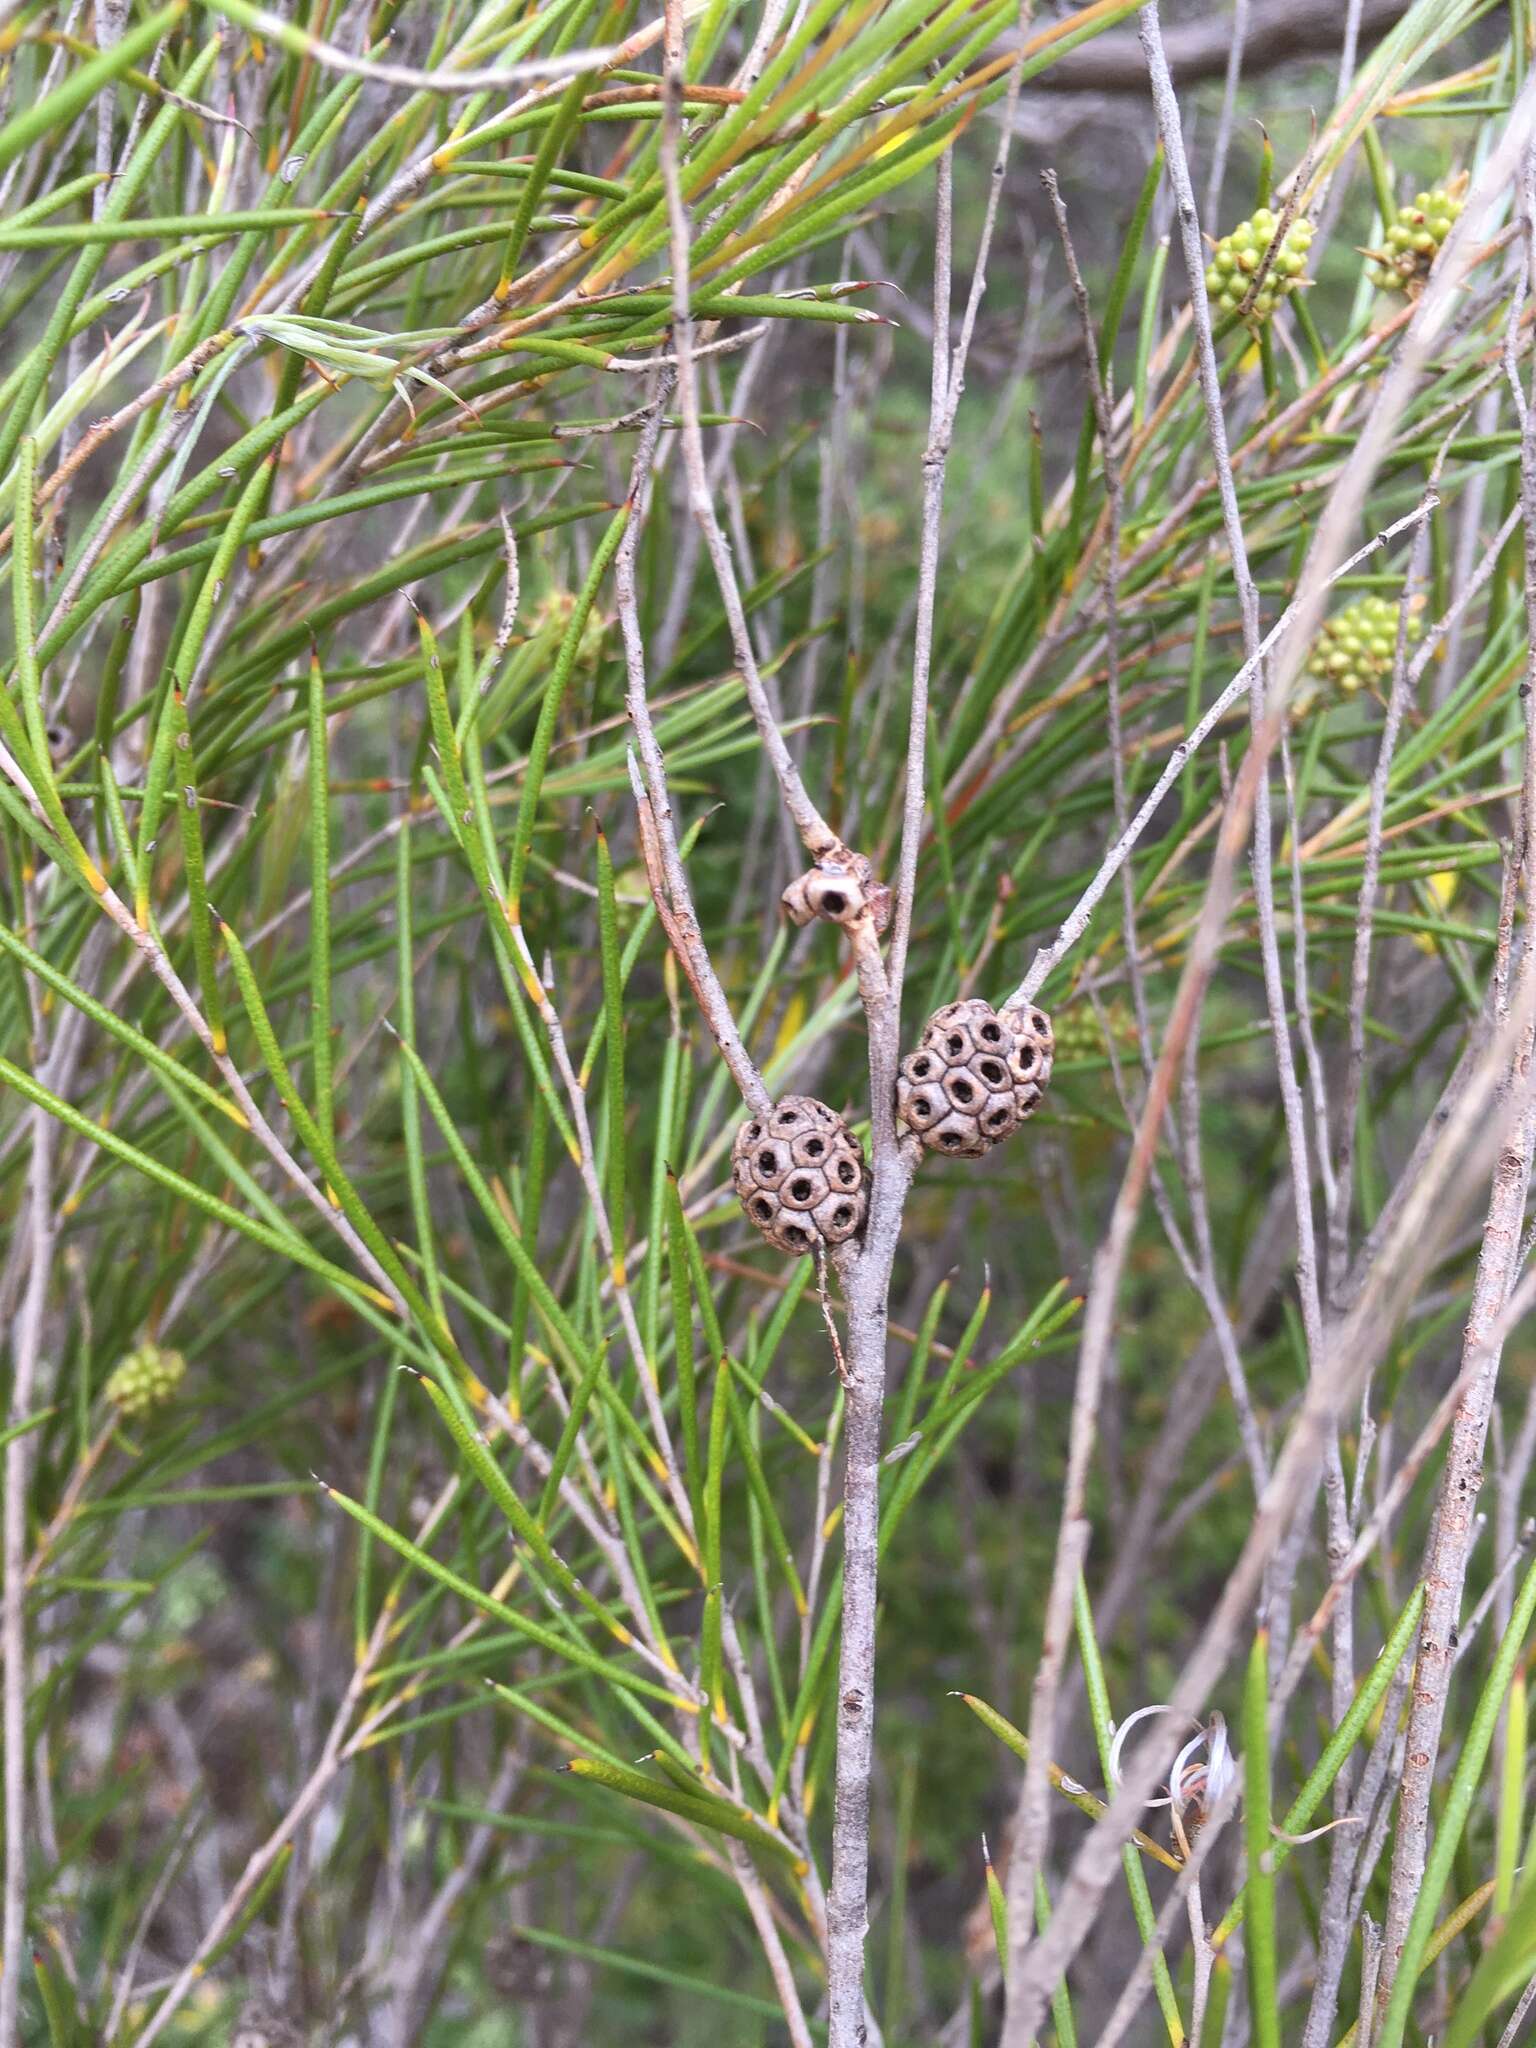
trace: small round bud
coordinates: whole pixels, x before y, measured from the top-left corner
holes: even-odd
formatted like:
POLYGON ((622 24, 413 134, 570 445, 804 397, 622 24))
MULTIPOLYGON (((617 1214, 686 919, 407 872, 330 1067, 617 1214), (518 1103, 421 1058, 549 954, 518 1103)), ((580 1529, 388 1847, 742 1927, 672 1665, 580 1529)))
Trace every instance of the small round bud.
MULTIPOLYGON (((1347 696, 1389 681, 1396 658, 1400 600, 1372 592, 1337 613, 1322 626, 1307 663, 1307 672, 1347 696)), ((1410 644, 1423 636, 1417 601, 1409 610, 1406 635, 1410 644)), ((1296 708, 1306 709, 1305 701, 1296 708)))
POLYGON ((1117 1049, 1134 1047, 1137 1035, 1136 1021, 1129 1004, 1119 997, 1102 1004, 1102 1010, 1087 1002, 1077 1003, 1053 1021, 1054 1057, 1064 1062, 1103 1060, 1110 1041, 1117 1049))
POLYGON ((180 1352, 146 1341, 127 1355, 110 1375, 105 1388, 106 1398, 127 1418, 140 1420, 173 1400, 186 1371, 185 1360, 180 1352))
POLYGON ((1416 194, 1412 203, 1398 207, 1395 219, 1386 228, 1382 248, 1374 253, 1368 267, 1370 279, 1379 289, 1399 291, 1414 297, 1420 292, 1438 254, 1464 204, 1465 174, 1447 186, 1416 194))
POLYGON ((1252 328, 1260 327, 1271 317, 1280 300, 1304 283, 1308 250, 1313 238, 1313 224, 1303 219, 1293 220, 1275 245, 1281 217, 1270 207, 1261 207, 1248 221, 1242 222, 1217 244, 1206 274, 1207 291, 1221 314, 1242 313, 1252 328))

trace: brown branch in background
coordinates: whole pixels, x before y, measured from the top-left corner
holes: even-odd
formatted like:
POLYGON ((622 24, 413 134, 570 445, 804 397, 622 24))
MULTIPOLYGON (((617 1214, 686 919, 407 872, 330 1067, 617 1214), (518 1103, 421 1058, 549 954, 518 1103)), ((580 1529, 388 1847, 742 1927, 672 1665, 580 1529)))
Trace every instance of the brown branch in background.
MULTIPOLYGON (((626 706, 635 738, 628 769, 635 795, 642 852, 658 917, 719 1049, 751 1113, 765 1116, 773 1101, 746 1048, 702 936, 676 836, 662 753, 649 709, 644 645, 636 593, 635 558, 672 377, 670 367, 662 369, 635 452, 629 488, 630 519, 615 559, 616 600, 626 661, 626 706)), ((810 2048, 810 2033, 766 1893, 748 1857, 731 1850, 729 1859, 761 1942, 794 2048, 810 2048)), ((758 1757, 773 1777, 756 1719, 756 1702, 732 1625, 728 1627, 729 1645, 758 1757)), ((686 1493, 678 1505, 686 1527, 694 1526, 686 1493)), ((594 1175, 588 1198, 601 1202, 594 1175)), ((664 1427, 658 1413, 652 1426, 664 1427)))
MULTIPOLYGON (((1342 1283, 1348 1255, 1349 1214, 1353 1190, 1355 1133, 1366 1064, 1366 1019, 1385 806, 1397 739, 1410 702, 1416 674, 1409 672, 1408 630, 1413 600, 1428 573, 1430 532, 1426 524, 1415 536, 1400 604, 1392 681, 1386 716, 1370 783, 1366 842, 1358 904, 1349 1011, 1349 1059, 1337 1130, 1337 1156, 1327 1217, 1330 1296, 1342 1283)), ((1450 442, 1446 439, 1426 489, 1434 495, 1450 442)))
POLYGON ((645 651, 636 595, 635 563, 646 498, 670 382, 664 372, 639 441, 630 484, 631 518, 615 559, 616 600, 626 663, 626 707, 636 742, 629 769, 638 809, 641 847, 658 915, 704 1018, 748 1108, 756 1116, 766 1115, 773 1099, 743 1043, 728 1001, 705 946, 678 845, 662 753, 648 704, 645 651))
POLYGON ((840 1630, 832 1873, 828 1897, 829 2048, 857 2048, 870 2039, 863 1994, 875 1708, 879 1490, 890 1281, 918 1147, 895 1124, 895 1086, 901 1034, 901 994, 913 911, 926 790, 927 719, 945 474, 998 213, 1022 75, 1022 54, 1010 76, 1001 137, 960 334, 951 352, 948 331, 954 236, 949 151, 941 161, 935 240, 935 294, 929 432, 923 458, 923 509, 901 837, 888 975, 867 913, 850 932, 868 1034, 872 1153, 869 1208, 863 1241, 836 1254, 847 1301, 847 1399, 844 1480, 844 1588, 840 1630))
MULTIPOLYGON (((1528 1105, 1532 1050, 1528 1029, 1520 1031, 1505 1084, 1520 1107, 1495 1168, 1464 1342, 1479 1361, 1477 1373, 1458 1405, 1424 1570, 1426 1590, 1393 1851, 1380 1984, 1383 2001, 1391 1993, 1427 1858, 1430 1799, 1454 1656, 1453 1646, 1477 1519, 1474 1510, 1483 1479, 1483 1455, 1503 1347, 1486 1336, 1509 1298, 1515 1277, 1536 1139, 1536 1109, 1528 1105)), ((1513 861, 1523 893, 1525 948, 1509 990, 1509 921, 1502 919, 1494 985, 1501 1024, 1536 979, 1536 955, 1531 944, 1536 908, 1536 493, 1536 405, 1521 403, 1520 504, 1524 528, 1524 578, 1528 652, 1521 694, 1525 731, 1521 805, 1513 861)), ((1518 188, 1529 263, 1536 272, 1536 161, 1528 154, 1522 157, 1518 188)))
POLYGON ((691 305, 689 221, 681 187, 680 134, 683 89, 682 67, 683 7, 680 0, 667 0, 665 21, 663 117, 660 158, 670 235, 674 337, 682 448, 690 510, 701 531, 725 609, 734 656, 760 738, 774 770, 784 802, 811 857, 847 860, 847 850, 811 799, 783 737, 756 658, 730 550, 715 511, 704 458, 691 305))
MULTIPOLYGON (((1164 1045, 1106 1238, 1095 1263, 1080 1343, 1102 1355, 1110 1341, 1118 1291, 1166 1102, 1169 1068, 1181 1057, 1219 953, 1260 775, 1277 743, 1290 685, 1316 629, 1329 576, 1345 552, 1369 487, 1432 349, 1455 306, 1483 214, 1506 189, 1536 109, 1536 89, 1528 80, 1499 141, 1480 170, 1465 212, 1453 227, 1328 504, 1300 578, 1294 620, 1283 646, 1265 717, 1235 779, 1199 920, 1192 935, 1164 1045)), ((1449 1217, 1466 1188, 1468 1151, 1482 1160, 1488 1136, 1484 1123, 1511 1039, 1507 1024, 1472 1071, 1461 1097, 1441 1128, 1348 1315, 1333 1332, 1216 1611, 1188 1659, 1170 1704, 1176 1713, 1195 1713, 1231 1655, 1259 1584, 1307 1486, 1315 1484, 1331 1428, 1379 1353, 1401 1304, 1394 1293, 1407 1269, 1420 1270, 1427 1245, 1443 1241, 1449 1217)), ((1042 2023, 1051 1992, 1081 1946, 1117 1867, 1124 1835, 1172 1761, 1173 1746, 1160 1735, 1144 1746, 1104 1821, 1095 1826, 1075 1858, 1051 1920, 1011 1985, 1003 2048, 1025 2048, 1042 2023)), ((1191 299, 1203 296, 1203 258, 1179 115, 1154 4, 1141 9, 1140 26, 1183 233, 1191 299)))
MULTIPOLYGON (((3 1590, 0 1594, 0 1664, 4 1665, 0 1728, 4 1742, 4 1829, 3 1918, 0 1922, 0 2042, 10 2045, 17 2037, 19 1991, 25 1976, 28 1836, 26 1789, 28 1748, 26 1718, 29 1661, 26 1628, 26 1568, 28 1473, 34 1440, 27 1427, 37 1393, 48 1291, 52 1275, 55 1231, 52 1188, 55 1125, 44 1108, 30 1111, 31 1141, 25 1224, 29 1248, 26 1288, 10 1337, 12 1371, 8 1415, 10 1438, 5 1447, 3 1521, 3 1590)), ((43 1011, 36 985, 30 982, 35 1056, 45 1051, 43 1011)))
MULTIPOLYGON (((305 31, 302 36, 302 53, 310 61, 330 70, 413 91, 453 96, 473 92, 496 92, 506 85, 566 79, 620 65, 661 39, 663 24, 655 20, 619 45, 559 52, 505 65, 428 70, 356 56, 305 31)), ((251 26, 281 45, 291 46, 294 33, 286 19, 258 6, 249 10, 251 26)))
MULTIPOLYGON (((1299 615, 1299 601, 1293 601, 1261 641, 1257 658, 1248 658, 1181 742, 1173 750, 1153 786, 1124 831, 1107 851, 1102 862, 1051 942, 1037 951, 1020 985, 1005 1000, 1008 1007, 1033 1001, 1052 971, 1085 934, 1097 906, 1150 823, 1169 790, 1175 785, 1200 746, 1247 693, 1260 664, 1279 644, 1299 615)), ((1400 535, 1415 528, 1437 508, 1438 499, 1428 498, 1410 513, 1386 527, 1341 562, 1325 580, 1324 588, 1332 586, 1400 535)))
MULTIPOLYGON (((1282 64, 1318 57, 1343 46, 1349 33, 1349 12, 1332 0, 1273 0, 1249 14, 1242 50, 1242 74, 1249 79, 1282 64)), ((1138 94, 1145 89, 1145 63, 1136 36, 1122 32, 1099 36, 1089 46, 1066 52, 1031 82, 1032 91, 1049 93, 1138 94)), ((1206 10, 1169 27, 1164 40, 1174 84, 1182 89, 1203 80, 1221 78, 1228 70, 1234 30, 1224 11, 1206 10)), ((1358 33, 1362 39, 1376 40, 1407 12, 1407 0, 1367 0, 1359 10, 1358 33)))
MULTIPOLYGON (((1069 1437, 1069 1456, 1041 1650, 1031 1694, 1029 1755, 1017 1808, 1007 1884, 1009 1940, 1007 1983, 1017 1983, 1033 1931, 1035 1882, 1046 1861, 1051 1823, 1044 1761, 1057 1752, 1056 1711, 1062 1664, 1070 1641, 1072 1599, 1087 1548, 1086 1492, 1107 1354, 1084 1346, 1080 1352, 1069 1437)), ((1124 838, 1127 806, 1119 695, 1118 566, 1122 501, 1115 451, 1113 407, 1101 368, 1088 296, 1079 268, 1055 174, 1047 169, 1040 178, 1052 210, 1081 327, 1092 404, 1099 436, 1108 509, 1104 572, 1109 733, 1117 833, 1124 838)), ((1147 1073, 1152 1069, 1150 1028, 1137 948, 1131 870, 1128 862, 1121 867, 1125 952, 1130 965, 1139 1044, 1147 1073)), ((1164 1220, 1172 1241, 1178 1236, 1170 1208, 1164 1220)))

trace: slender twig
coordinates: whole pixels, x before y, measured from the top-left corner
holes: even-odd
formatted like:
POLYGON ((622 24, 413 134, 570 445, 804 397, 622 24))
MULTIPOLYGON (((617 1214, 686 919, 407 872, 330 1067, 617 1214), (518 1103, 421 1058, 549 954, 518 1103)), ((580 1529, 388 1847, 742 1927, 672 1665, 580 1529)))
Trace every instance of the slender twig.
MULTIPOLYGON (((1170 1068, 1181 1057, 1215 962, 1234 891, 1234 873, 1257 797, 1256 782, 1278 739, 1288 691, 1316 625, 1329 575, 1342 555, 1366 492, 1469 265, 1474 228, 1493 197, 1506 189, 1536 108, 1536 91, 1528 80, 1506 130, 1482 167, 1466 212, 1453 228, 1369 416, 1339 476, 1300 579, 1296 611, 1264 720, 1234 782, 1202 910, 1189 947, 1158 1069, 1154 1074, 1108 1232, 1096 1261, 1080 1341, 1102 1355, 1111 1337, 1116 1296, 1166 1106, 1170 1068)), ((1409 1252, 1406 1227, 1442 1240, 1447 1222, 1446 1187, 1466 1188, 1465 1161, 1448 1153, 1444 1140, 1452 1129, 1469 1145, 1479 1127, 1467 1114, 1485 1117, 1509 1058, 1514 1021, 1501 1025, 1432 1146, 1420 1182, 1409 1192, 1364 1286, 1327 1346, 1225 1591, 1184 1670, 1172 1702, 1180 1712, 1194 1712, 1231 1653, 1241 1621, 1306 1485, 1315 1481, 1332 1424, 1378 1354, 1387 1323, 1383 1290, 1409 1252), (1379 1320, 1362 1323, 1367 1304, 1379 1320)), ((1079 1947, 1116 1868, 1124 1830, 1172 1758, 1160 1737, 1148 1750, 1078 1853, 1049 1926, 1033 1945, 1011 1999, 1004 2048, 1023 2048, 1041 2023, 1050 1993, 1079 1947)), ((1154 6, 1140 14, 1161 127, 1187 237, 1194 218, 1176 104, 1154 6)), ((1201 290, 1200 252, 1185 246, 1192 293, 1201 290)), ((1412 1243, 1416 1271, 1423 1244, 1412 1243)), ((1474 1153, 1484 1158, 1488 1131, 1474 1153)))
POLYGON ((623 1219, 610 1215, 597 1163, 583 1085, 570 1058, 563 1028, 552 999, 553 966, 546 958, 539 1010, 568 1100, 578 1144, 578 1167, 591 1209, 599 1245, 608 1264, 610 1284, 646 1406, 656 1450, 674 1508, 691 1537, 694 1532, 692 1502, 681 1473, 662 1405, 655 1369, 647 1354, 626 1276, 627 1265, 619 1235, 623 1219))
POLYGON ((953 272, 953 154, 947 149, 939 160, 936 184, 929 439, 923 455, 923 493, 906 766, 903 787, 903 810, 890 951, 890 977, 899 1003, 911 930, 926 792, 924 770, 943 501, 952 416, 947 409, 952 377, 963 375, 963 363, 950 357, 949 342, 953 272))
MULTIPOLYGON (((1424 1573, 1427 1589, 1392 1859, 1380 1987, 1383 2000, 1392 1990, 1425 1868, 1434 1768, 1454 1660, 1453 1643, 1475 1525, 1474 1509, 1483 1478, 1483 1450, 1492 1410, 1502 1346, 1488 1343, 1485 1334, 1508 1300, 1514 1279, 1536 1144, 1536 1111, 1525 1108, 1510 1132, 1495 1170, 1464 1342, 1479 1358, 1479 1369, 1458 1406, 1424 1573)), ((1521 694, 1525 726, 1521 809, 1514 857, 1522 878, 1527 935, 1536 901, 1536 648, 1529 651, 1521 694)), ((1520 498, 1525 533, 1524 576, 1527 635, 1536 632, 1536 408, 1527 404, 1521 421, 1520 498)), ((1523 999, 1522 985, 1536 981, 1536 968, 1528 944, 1512 991, 1507 987, 1507 941, 1502 922, 1495 985, 1506 1014, 1523 999)), ((1536 269, 1536 163, 1523 156, 1518 194, 1528 242, 1528 260, 1536 269)), ((1524 1096, 1531 1063, 1531 1043, 1523 1030, 1515 1045, 1507 1083, 1517 1100, 1524 1096)))
POLYGON ((684 9, 681 0, 667 0, 665 20, 663 119, 660 157, 670 236, 675 356, 683 458, 690 510, 701 531, 725 609, 734 656, 760 737, 777 779, 783 801, 813 860, 846 858, 846 849, 812 800, 784 740, 757 661, 730 552, 715 511, 704 457, 691 304, 689 221, 681 187, 680 132, 683 87, 682 52, 684 9))
MULTIPOLYGON (((1429 528, 1421 525, 1415 536, 1400 605, 1391 689, 1379 747, 1370 782, 1367 830, 1351 974, 1349 1016, 1349 1058, 1338 1122, 1334 1186, 1328 1208, 1328 1264, 1330 1287, 1342 1282, 1348 1251, 1349 1211, 1353 1188, 1356 1127, 1366 1064, 1366 1019, 1384 815, 1397 739, 1409 705, 1411 687, 1407 635, 1414 601, 1428 571, 1429 528)), ((1442 446, 1426 490, 1433 494, 1450 445, 1450 437, 1442 446)))
MULTIPOLYGON (((39 510, 64 488, 83 465, 116 434, 199 373, 226 348, 238 344, 235 334, 222 330, 207 339, 112 414, 93 423, 60 464, 37 487, 35 502, 39 510)), ((13 531, 9 525, 0 530, 0 547, 8 546, 13 531)))
POLYGON ((741 1039, 739 1029, 704 942, 677 841, 662 753, 651 716, 646 681, 646 658, 636 596, 635 560, 667 387, 665 378, 652 404, 650 419, 638 445, 630 490, 631 518, 615 560, 616 599, 626 661, 626 707, 634 735, 638 764, 632 755, 630 769, 639 811, 642 848, 659 916, 705 1019, 747 1105, 754 1115, 766 1115, 773 1101, 741 1039))
MULTIPOLYGON (((1177 100, 1168 77, 1156 4, 1143 7, 1138 18, 1150 69, 1159 128, 1175 198, 1186 273, 1190 284, 1198 375, 1226 542, 1239 603, 1245 659, 1255 666, 1249 693, 1250 724, 1255 744, 1264 722, 1268 689, 1262 643, 1258 592, 1251 573, 1230 455, 1208 296, 1203 288, 1202 245, 1177 100)), ((1265 990, 1290 1160, 1297 1229, 1297 1279, 1309 1360, 1315 1366, 1323 1336, 1311 1199, 1310 1159, 1305 1112, 1295 1070, 1274 904, 1270 782, 1266 763, 1254 774, 1252 876, 1265 990)), ((1277 222, 1267 262, 1287 230, 1301 184, 1298 178, 1277 222)), ((1263 268, 1248 289, 1251 298, 1263 268)))
POLYGON ((1198 1265, 1196 1280, 1222 1360, 1240 1436, 1256 1499, 1269 1479, 1269 1465, 1242 1358, 1238 1335, 1220 1287, 1200 1143, 1201 1119, 1198 1046, 1193 1034, 1183 1062, 1181 1089, 1181 1169, 1194 1232, 1198 1265))
MULTIPOLYGON (((1249 658, 1172 752, 1159 776, 1122 835, 1115 840, 1051 943, 1037 952, 1018 988, 1005 1000, 1012 1005, 1033 1001, 1049 975, 1086 932, 1096 907, 1149 824, 1166 795, 1182 774, 1197 750, 1249 690, 1260 660, 1249 658)), ((1383 529, 1333 569, 1324 582, 1330 588, 1370 556, 1429 517, 1438 501, 1429 499, 1383 529)), ((1260 644, 1259 658, 1266 658, 1290 631, 1299 614, 1299 598, 1282 614, 1260 644)))
POLYGON ((190 1801, 179 1821, 177 1833, 165 1857, 163 1867, 146 1897, 117 1973, 117 1981, 103 2031, 103 2039, 110 2042, 117 2038, 117 2030, 134 1990, 137 1968, 153 1922, 165 1897, 181 1868, 183 1854, 191 1845, 205 1812, 200 1802, 190 1801))
POLYGON ((1325 1218, 1333 1215, 1337 1200, 1336 1183, 1333 1169, 1327 1080, 1316 1034, 1310 989, 1302 852, 1302 825, 1289 734, 1282 733, 1279 751, 1286 804, 1290 891, 1293 928, 1293 979, 1298 1031, 1303 1049, 1313 1113, 1319 1175, 1323 1193, 1325 1218))
MULTIPOLYGON (((1192 1916, 1198 1908, 1201 1872, 1237 1807, 1238 1788, 1235 1780, 1214 1806, 1195 1839, 1191 1853, 1174 1882, 1156 1920, 1152 1937, 1143 1947, 1097 2042, 1097 2048, 1118 2048, 1153 1982, 1153 1965, 1163 1950, 1182 1908, 1192 1916)), ((1198 2042, 1198 2000, 1189 2037, 1198 2042)), ((1197 1971, 1212 1967, 1197 1956, 1197 1971)))
POLYGON ((1499 1555, 1489 1581, 1471 1614, 1459 1630, 1452 1661, 1459 1663, 1466 1657, 1487 1615, 1510 1584, 1514 1573, 1528 1550, 1536 1526, 1529 1519, 1516 1540, 1505 1553, 1499 1555))
MULTIPOLYGON (((1086 1494, 1095 1423, 1101 1396, 1101 1377, 1094 1367, 1097 1354, 1082 1348, 1071 1423, 1068 1473, 1063 1493, 1057 1550, 1047 1601, 1044 1637, 1032 1693, 1029 1731, 1030 1757, 1018 1806, 1008 1876, 1010 1947, 1008 1974, 1010 2006, 1033 1926, 1029 1905, 1048 1847, 1050 1815, 1044 1759, 1056 1753, 1056 1709, 1061 1667, 1070 1633, 1070 1603, 1087 1543, 1086 1494)), ((1118 562, 1122 503, 1114 440, 1113 407, 1098 353, 1087 292, 1079 269, 1055 175, 1047 169, 1041 176, 1063 249, 1070 288, 1078 310, 1091 397, 1099 435, 1108 510, 1108 532, 1103 564, 1109 730, 1116 823, 1122 840, 1128 823, 1119 682, 1118 562)), ((1150 1026, 1137 951, 1135 909, 1129 864, 1122 866, 1124 943, 1132 975, 1139 1041, 1145 1066, 1151 1068, 1150 1026)), ((1159 1198, 1165 1228, 1193 1279, 1195 1260, 1182 1249, 1168 1203, 1159 1198)))
MULTIPOLYGON (((55 1127, 51 1118, 40 1106, 31 1112, 31 1154, 27 1189, 28 1276, 20 1311, 11 1333, 12 1370, 7 1422, 14 1433, 5 1447, 5 1497, 3 1507, 3 1609, 0 1613, 0 1660, 3 1671, 4 1801, 5 1838, 3 1924, 0 1933, 0 2048, 11 2048, 17 2037, 19 1992, 24 1973, 28 1845, 26 1794, 28 1655, 26 1628, 26 1556, 28 1477, 33 1440, 20 1426, 29 1418, 37 1389, 48 1293, 52 1275, 54 1236, 52 1183, 55 1127)), ((40 1022, 39 1007, 34 1003, 34 1022, 40 1022)))
POLYGON ((786 2021, 792 2048, 811 2048, 812 2037, 779 1930, 774 1918, 770 1896, 744 1847, 727 1839, 727 1855, 763 1950, 786 2021))
POLYGON ((1341 1982, 1347 1966, 1358 1917, 1353 1905, 1360 1886, 1369 1881, 1381 1858, 1385 1829, 1393 1809, 1391 1779, 1401 1747, 1400 1724, 1402 1707, 1411 1678, 1411 1656, 1407 1651, 1389 1683, 1382 1710, 1380 1728, 1355 1790, 1354 1809, 1368 1824, 1363 1841, 1356 1830, 1340 1829, 1333 1834, 1328 1878, 1319 1915, 1319 1939, 1313 1993, 1302 2035, 1303 2048, 1323 2048, 1332 2041, 1341 1982))
POLYGON ((1521 1995, 1499 2040, 1498 2048, 1514 2048, 1520 2029, 1536 2000, 1536 1977, 1521 1995))
MULTIPOLYGON (((398 1949, 391 1972, 390 1999, 385 2024, 392 2029, 394 2048, 408 2048, 420 2038, 421 2024, 430 2010, 433 1984, 439 1981, 452 1955, 446 1936, 449 1923, 504 1837, 491 1819, 481 1820, 457 1843, 451 1865, 428 1903, 413 1919, 412 1938, 398 1949)), ((497 1816, 508 1808, 527 1769, 528 1759, 521 1744, 507 1753, 480 1804, 485 1815, 497 1816)))
POLYGON ((1249 0, 1234 0, 1229 49, 1220 114, 1215 139, 1211 149, 1210 168, 1206 190, 1205 209, 1208 218, 1215 218, 1219 212, 1248 28, 1249 0))
POLYGON ((661 39, 662 23, 656 20, 621 45, 556 52, 510 64, 485 67, 453 67, 431 70, 367 58, 347 51, 246 0, 228 6, 231 17, 324 68, 387 85, 448 96, 501 89, 506 86, 536 80, 554 81, 614 67, 661 39))

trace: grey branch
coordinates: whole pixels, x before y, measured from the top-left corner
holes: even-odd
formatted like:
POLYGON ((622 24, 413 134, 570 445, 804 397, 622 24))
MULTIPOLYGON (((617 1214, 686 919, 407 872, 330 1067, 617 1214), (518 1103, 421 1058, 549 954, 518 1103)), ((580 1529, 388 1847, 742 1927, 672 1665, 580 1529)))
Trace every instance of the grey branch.
MULTIPOLYGON (((1285 63, 1317 57, 1345 47, 1350 11, 1330 0, 1276 0, 1273 4, 1249 13, 1242 51, 1242 74, 1247 79, 1285 63)), ((1065 54, 1030 81, 1032 92, 1111 94, 1140 94, 1145 88, 1145 66, 1137 36, 1128 32, 1107 34, 1065 54)), ((1233 25, 1224 10, 1209 10, 1166 29, 1164 43, 1173 81, 1181 88, 1226 75, 1233 39, 1233 25)), ((1378 39, 1407 12, 1406 0, 1368 0, 1358 13, 1361 42, 1378 39)))

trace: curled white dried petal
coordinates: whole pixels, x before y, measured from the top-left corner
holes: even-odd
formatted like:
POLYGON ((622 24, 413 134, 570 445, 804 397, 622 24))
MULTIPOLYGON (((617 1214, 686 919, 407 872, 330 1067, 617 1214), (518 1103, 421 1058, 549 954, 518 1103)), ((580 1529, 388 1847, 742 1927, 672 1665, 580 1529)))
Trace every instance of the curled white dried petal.
POLYGON ((1207 1775, 1208 1795, 1212 1804, 1220 1799, 1237 1777, 1238 1760, 1232 1751, 1224 1719, 1218 1715, 1213 1717, 1207 1775))
POLYGON ((1131 1729, 1141 1722, 1170 1711, 1166 1703, 1155 1703, 1136 1710, 1115 1728, 1109 1758, 1109 1779, 1112 1788, 1119 1786, 1122 1777, 1121 1762, 1125 1741, 1131 1729))

